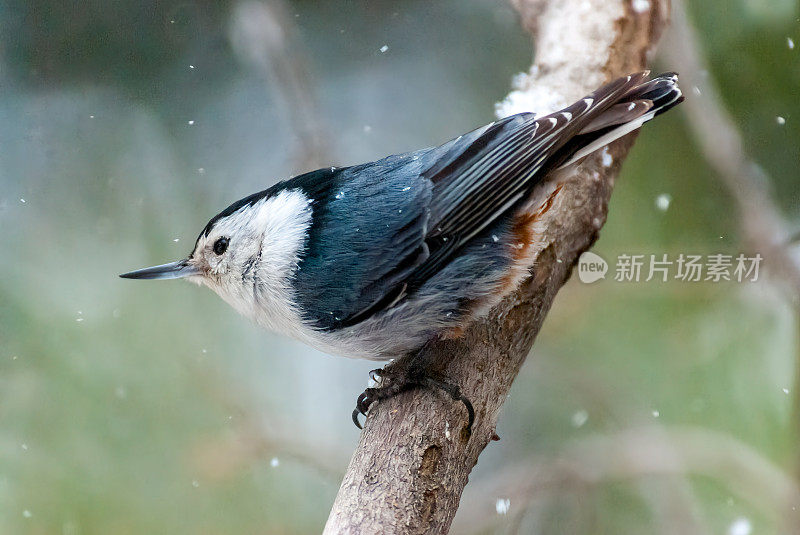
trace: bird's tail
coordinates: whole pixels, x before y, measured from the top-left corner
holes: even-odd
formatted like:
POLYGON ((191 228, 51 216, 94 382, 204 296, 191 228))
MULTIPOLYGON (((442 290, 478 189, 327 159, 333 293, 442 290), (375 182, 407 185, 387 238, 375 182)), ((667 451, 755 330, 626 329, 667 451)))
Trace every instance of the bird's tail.
POLYGON ((634 86, 624 93, 610 106, 584 126, 559 152, 564 160, 558 167, 566 166, 579 160, 619 138, 639 128, 643 124, 658 115, 665 112, 684 100, 679 86, 677 74, 671 72, 662 74, 634 86))

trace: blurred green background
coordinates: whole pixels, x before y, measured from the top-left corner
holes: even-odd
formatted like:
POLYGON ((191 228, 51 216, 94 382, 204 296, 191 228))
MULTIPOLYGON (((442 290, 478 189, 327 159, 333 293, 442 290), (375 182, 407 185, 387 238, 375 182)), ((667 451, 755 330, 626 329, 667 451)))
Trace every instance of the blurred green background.
MULTIPOLYGON (((225 2, 6 0, 0 4, 0 530, 0 534, 319 533, 358 435, 348 416, 373 364, 326 356, 292 341, 256 329, 209 292, 180 282, 143 284, 117 279, 122 271, 183 257, 208 219, 233 200, 315 166, 351 164, 438 143, 493 119, 493 104, 505 97, 513 74, 529 69, 531 44, 507 3, 486 0, 245 3, 225 2)), ((617 283, 610 278, 589 286, 573 278, 562 291, 500 417, 498 441, 484 451, 463 499, 453 533, 787 533, 788 508, 768 498, 781 481, 794 481, 800 460, 796 418, 797 298, 768 276, 755 283, 617 283), (647 462, 659 442, 640 437, 682 438, 694 436, 672 467, 647 462), (546 479, 567 457, 579 460, 581 477, 546 479), (623 447, 632 448, 643 462, 606 466, 623 447)), ((689 5, 716 83, 755 162, 765 170, 782 212, 792 223, 800 220, 800 48, 789 48, 789 37, 800 43, 800 6, 792 0, 707 0, 689 5)), ((700 154, 680 110, 645 128, 618 181, 607 224, 594 250, 610 261, 620 254, 747 253, 731 198, 700 154), (656 198, 670 195, 668 210, 657 209, 656 198)))

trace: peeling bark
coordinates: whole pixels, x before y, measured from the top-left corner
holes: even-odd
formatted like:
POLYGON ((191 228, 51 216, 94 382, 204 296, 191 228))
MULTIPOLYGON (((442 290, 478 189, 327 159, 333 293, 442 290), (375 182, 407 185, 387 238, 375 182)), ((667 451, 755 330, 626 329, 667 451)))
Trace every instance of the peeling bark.
MULTIPOLYGON (((464 486, 478 457, 494 436, 497 417, 511 385, 529 351, 558 290, 566 282, 580 254, 593 244, 606 218, 608 202, 619 168, 635 139, 635 132, 609 146, 610 165, 597 154, 590 156, 569 175, 558 178, 563 187, 542 219, 542 229, 536 239, 542 245, 529 277, 516 292, 499 304, 486 320, 472 324, 458 340, 442 340, 431 347, 437 366, 451 382, 458 384, 476 408, 476 420, 471 437, 465 432, 466 414, 462 404, 431 390, 412 390, 376 405, 370 413, 325 527, 325 534, 420 533, 446 533, 455 515, 464 486)), ((637 1, 635 10, 631 0, 512 0, 525 28, 535 36, 536 60, 530 71, 498 109, 500 116, 525 110, 546 114, 584 96, 606 81, 643 68, 667 21, 669 4, 665 0, 637 1)), ((547 183, 536 194, 547 196, 547 183)))

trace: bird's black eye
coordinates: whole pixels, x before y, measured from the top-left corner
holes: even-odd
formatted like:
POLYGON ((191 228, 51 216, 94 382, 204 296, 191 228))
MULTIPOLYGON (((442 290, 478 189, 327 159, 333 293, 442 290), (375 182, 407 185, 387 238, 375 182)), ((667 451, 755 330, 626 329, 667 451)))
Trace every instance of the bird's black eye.
POLYGON ((213 250, 216 255, 221 255, 227 250, 229 243, 229 238, 225 237, 220 237, 214 242, 213 246, 213 250))

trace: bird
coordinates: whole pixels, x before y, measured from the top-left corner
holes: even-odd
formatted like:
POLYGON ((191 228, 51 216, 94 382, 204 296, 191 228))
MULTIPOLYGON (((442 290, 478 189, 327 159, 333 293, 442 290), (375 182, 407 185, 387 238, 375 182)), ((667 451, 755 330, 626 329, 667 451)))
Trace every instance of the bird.
POLYGON ((468 414, 468 431, 474 420, 474 407, 457 386, 432 372, 422 355, 425 346, 443 338, 457 338, 469 324, 483 317, 529 275, 536 249, 536 225, 563 185, 555 186, 544 203, 533 199, 534 188, 598 150, 683 101, 676 72, 650 77, 647 70, 615 79, 564 109, 541 117, 530 111, 508 116, 437 146, 390 156, 360 165, 324 168, 296 176, 234 202, 208 221, 187 258, 122 274, 127 279, 185 279, 211 289, 238 312, 264 328, 295 338, 328 354, 382 361, 407 357, 413 363, 397 376, 387 377, 383 370, 370 372, 380 382, 359 396, 351 418, 360 429, 359 414, 366 415, 372 404, 410 388, 434 387, 463 402, 468 414))

